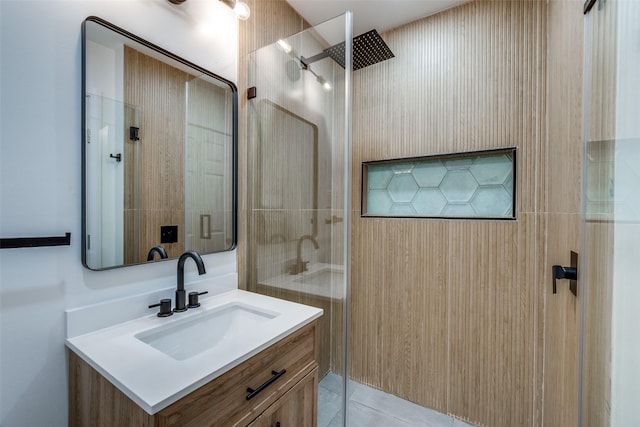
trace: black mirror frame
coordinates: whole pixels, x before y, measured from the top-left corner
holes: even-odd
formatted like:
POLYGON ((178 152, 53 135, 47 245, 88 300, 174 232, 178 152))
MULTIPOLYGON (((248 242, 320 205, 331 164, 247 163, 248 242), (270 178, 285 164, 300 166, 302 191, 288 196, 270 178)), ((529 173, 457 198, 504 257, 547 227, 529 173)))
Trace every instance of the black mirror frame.
MULTIPOLYGON (((86 215, 87 211, 86 154, 86 80, 86 22, 93 22, 132 40, 173 60, 183 64, 224 83, 230 87, 232 94, 232 204, 233 208, 232 221, 232 243, 229 248, 216 253, 232 251, 237 247, 238 215, 238 88, 233 82, 207 70, 125 30, 112 24, 105 20, 96 16, 89 16, 82 22, 81 37, 81 136, 82 154, 81 159, 82 199, 81 203, 82 215, 82 238, 81 251, 82 265, 86 268, 93 271, 99 271, 147 264, 143 262, 113 266, 97 269, 90 268, 87 264, 87 244, 86 215)), ((176 258, 166 258, 171 261, 176 258)))

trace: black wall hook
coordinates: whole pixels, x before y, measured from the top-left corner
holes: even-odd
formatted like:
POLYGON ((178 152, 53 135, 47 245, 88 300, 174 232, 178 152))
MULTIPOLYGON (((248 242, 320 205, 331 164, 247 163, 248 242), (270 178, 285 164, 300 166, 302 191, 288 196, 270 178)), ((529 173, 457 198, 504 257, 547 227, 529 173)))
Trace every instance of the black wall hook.
POLYGON ((117 162, 121 162, 122 158, 122 157, 121 153, 119 153, 115 155, 114 154, 110 154, 110 158, 112 158, 116 159, 117 162))

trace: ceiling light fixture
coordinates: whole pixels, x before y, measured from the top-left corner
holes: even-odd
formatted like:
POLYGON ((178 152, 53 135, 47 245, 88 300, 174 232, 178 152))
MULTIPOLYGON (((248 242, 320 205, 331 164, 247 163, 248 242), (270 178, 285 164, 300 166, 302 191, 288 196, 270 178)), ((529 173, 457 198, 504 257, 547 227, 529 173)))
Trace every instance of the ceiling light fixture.
POLYGON ((233 10, 235 13, 237 18, 241 20, 247 20, 250 16, 250 10, 249 6, 245 3, 241 1, 233 0, 219 0, 233 10))

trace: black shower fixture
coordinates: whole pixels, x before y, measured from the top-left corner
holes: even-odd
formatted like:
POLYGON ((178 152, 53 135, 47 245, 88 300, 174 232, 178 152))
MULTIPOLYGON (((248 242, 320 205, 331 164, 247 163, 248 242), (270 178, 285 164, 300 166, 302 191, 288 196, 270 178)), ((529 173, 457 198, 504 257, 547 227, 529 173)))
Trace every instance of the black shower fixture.
MULTIPOLYGON (((394 57, 393 53, 375 29, 353 38, 353 71, 390 59, 394 57)), ((330 57, 343 68, 345 67, 345 43, 343 42, 323 50, 322 52, 309 58, 301 57, 300 60, 305 70, 311 64, 319 60, 330 57)))

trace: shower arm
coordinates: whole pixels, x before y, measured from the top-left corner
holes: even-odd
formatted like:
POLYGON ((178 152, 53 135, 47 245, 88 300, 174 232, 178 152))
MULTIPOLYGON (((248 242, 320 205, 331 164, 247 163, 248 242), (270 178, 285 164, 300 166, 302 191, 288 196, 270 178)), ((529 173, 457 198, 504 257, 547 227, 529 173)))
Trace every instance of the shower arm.
POLYGON ((304 56, 300 56, 300 61, 302 65, 302 67, 306 70, 308 70, 308 66, 313 63, 326 58, 330 56, 328 51, 324 51, 320 53, 313 56, 309 58, 305 58, 304 56))

